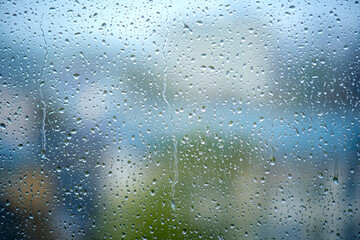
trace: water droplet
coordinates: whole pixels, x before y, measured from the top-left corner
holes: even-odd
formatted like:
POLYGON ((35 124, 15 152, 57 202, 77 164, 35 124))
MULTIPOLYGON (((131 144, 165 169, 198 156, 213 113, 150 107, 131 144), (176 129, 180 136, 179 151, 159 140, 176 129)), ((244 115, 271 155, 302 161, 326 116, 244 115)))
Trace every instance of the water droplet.
POLYGON ((276 160, 275 157, 272 157, 270 160, 270 165, 274 166, 276 164, 276 160))
POLYGON ((171 206, 172 210, 176 210, 176 208, 175 201, 173 200, 171 200, 171 206))

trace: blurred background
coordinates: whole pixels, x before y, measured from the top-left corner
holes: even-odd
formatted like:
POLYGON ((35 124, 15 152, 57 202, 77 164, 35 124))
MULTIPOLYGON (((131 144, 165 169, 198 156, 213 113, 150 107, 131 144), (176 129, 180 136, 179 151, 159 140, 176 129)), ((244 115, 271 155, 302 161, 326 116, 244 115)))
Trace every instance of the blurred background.
POLYGON ((348 239, 360 239, 359 187, 360 181, 360 124, 359 120, 360 74, 360 1, 139 1, 22 1, 0 2, 0 214, 0 235, 2 239, 348 239))

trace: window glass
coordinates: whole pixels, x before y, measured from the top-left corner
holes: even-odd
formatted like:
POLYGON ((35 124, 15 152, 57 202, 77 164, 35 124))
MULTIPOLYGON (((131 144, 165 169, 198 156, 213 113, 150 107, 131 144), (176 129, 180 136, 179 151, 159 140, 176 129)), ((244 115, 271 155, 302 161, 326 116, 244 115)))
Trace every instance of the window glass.
POLYGON ((0 6, 0 202, 1 210, 0 233, 6 239, 297 239, 356 239, 360 237, 359 226, 360 177, 359 172, 360 20, 360 1, 143 1, 25 1, 1 1, 0 6))

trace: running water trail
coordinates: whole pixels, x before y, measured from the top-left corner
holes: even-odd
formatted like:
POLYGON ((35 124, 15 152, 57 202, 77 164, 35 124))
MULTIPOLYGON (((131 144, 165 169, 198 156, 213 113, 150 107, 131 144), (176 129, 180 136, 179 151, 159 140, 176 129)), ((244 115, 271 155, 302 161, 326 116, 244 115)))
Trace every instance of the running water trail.
POLYGON ((43 28, 43 22, 44 14, 43 12, 41 19, 40 25, 40 29, 42 36, 44 46, 45 56, 43 70, 42 68, 41 80, 39 88, 40 95, 41 99, 40 100, 43 106, 43 112, 41 126, 42 139, 42 143, 41 158, 47 160, 46 153, 46 114, 47 106, 43 95, 42 88, 42 87, 45 83, 45 79, 44 81, 45 75, 46 67, 48 60, 48 52, 46 39, 45 34, 43 28))
POLYGON ((169 25, 169 10, 168 8, 172 6, 170 5, 166 7, 166 22, 165 20, 166 28, 166 33, 164 43, 162 50, 162 55, 165 66, 164 68, 163 87, 163 89, 162 96, 167 106, 169 112, 171 124, 172 126, 172 138, 174 150, 173 154, 174 162, 173 167, 174 175, 174 179, 171 186, 171 206, 174 211, 175 209, 175 197, 176 185, 178 181, 178 150, 177 145, 178 145, 176 137, 176 127, 174 118, 171 105, 170 104, 166 96, 167 86, 167 78, 168 60, 170 56, 171 51, 168 51, 167 57, 165 51, 168 46, 169 34, 170 30, 169 25))

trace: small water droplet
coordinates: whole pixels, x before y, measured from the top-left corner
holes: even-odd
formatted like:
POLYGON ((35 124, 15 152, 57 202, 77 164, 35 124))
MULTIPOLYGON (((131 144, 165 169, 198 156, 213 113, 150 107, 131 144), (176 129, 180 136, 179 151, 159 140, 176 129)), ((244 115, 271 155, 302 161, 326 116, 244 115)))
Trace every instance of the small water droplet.
POLYGON ((270 165, 274 166, 276 164, 276 160, 275 157, 272 157, 270 160, 270 165))
POLYGON ((333 181, 337 186, 338 184, 338 177, 336 176, 333 177, 333 181))
POLYGON ((303 210, 307 211, 305 210, 307 210, 306 206, 302 205, 300 205, 300 209, 303 210))
POLYGON ((172 210, 176 210, 176 206, 174 200, 171 200, 171 206, 172 210))

